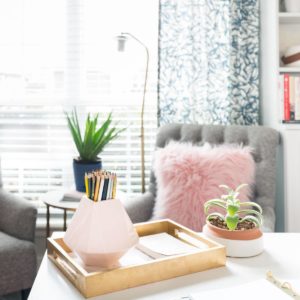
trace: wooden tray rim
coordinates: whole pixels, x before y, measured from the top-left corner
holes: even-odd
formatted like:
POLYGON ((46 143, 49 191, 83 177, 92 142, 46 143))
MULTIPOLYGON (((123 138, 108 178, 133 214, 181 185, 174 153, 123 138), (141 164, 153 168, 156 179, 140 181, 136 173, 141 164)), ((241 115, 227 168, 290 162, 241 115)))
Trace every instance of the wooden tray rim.
MULTIPOLYGON (((150 261, 147 261, 141 264, 134 264, 126 266, 121 266, 121 267, 108 270, 99 271, 91 272, 86 271, 80 264, 76 262, 62 246, 56 241, 61 240, 64 244, 63 237, 55 238, 50 237, 46 240, 51 244, 53 248, 57 249, 60 253, 67 261, 70 264, 75 268, 75 271, 79 272, 83 276, 87 278, 102 274, 109 272, 112 272, 116 270, 128 270, 150 264, 154 264, 163 261, 174 260, 178 258, 195 255, 199 255, 199 253, 204 253, 219 249, 225 248, 226 247, 206 237, 201 236, 198 232, 193 231, 188 228, 169 219, 162 219, 158 220, 151 221, 138 223, 134 224, 135 227, 146 225, 150 225, 154 223, 161 223, 166 222, 182 229, 186 232, 192 237, 197 239, 204 243, 213 245, 206 249, 200 249, 191 253, 185 254, 171 255, 173 256, 162 258, 154 259, 150 261)), ((48 248, 47 246, 48 257, 52 258, 52 254, 48 252, 48 248)))

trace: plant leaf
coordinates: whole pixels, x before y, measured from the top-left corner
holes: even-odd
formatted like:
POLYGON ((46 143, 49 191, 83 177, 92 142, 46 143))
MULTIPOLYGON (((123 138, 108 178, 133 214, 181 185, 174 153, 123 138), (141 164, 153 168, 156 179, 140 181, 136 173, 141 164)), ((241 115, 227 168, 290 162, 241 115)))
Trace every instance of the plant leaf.
POLYGON ((93 117, 88 113, 85 124, 84 136, 82 140, 82 138, 76 108, 69 114, 65 111, 65 113, 69 129, 73 138, 76 147, 82 160, 92 161, 96 160, 96 159, 99 154, 108 143, 117 137, 120 133, 127 128, 117 129, 114 127, 110 128, 112 121, 112 113, 110 113, 100 127, 101 128, 97 128, 99 118, 99 114, 97 114, 93 117))
POLYGON ((209 214, 206 219, 208 221, 213 217, 218 217, 224 221, 225 221, 225 217, 220 213, 216 212, 209 214))
POLYGON ((224 184, 218 186, 224 189, 228 192, 229 192, 229 193, 233 190, 226 185, 222 185, 224 184))
POLYGON ((252 216, 244 216, 246 217, 242 218, 240 222, 247 221, 245 220, 252 221, 257 225, 257 227, 261 227, 262 223, 262 220, 257 218, 258 217, 252 216))
POLYGON ((95 147, 93 151, 94 155, 96 153, 100 153, 107 144, 117 137, 120 133, 124 131, 126 129, 122 129, 118 130, 115 128, 111 128, 107 135, 103 136, 102 140, 99 141, 97 145, 95 145, 95 147))
POLYGON ((263 218, 263 217, 261 213, 255 210, 249 209, 243 209, 245 210, 240 210, 239 209, 238 214, 255 215, 258 219, 259 217, 259 219, 262 224, 263 218))
POLYGON ((95 129, 97 124, 98 115, 95 116, 94 120, 90 118, 90 116, 89 114, 87 120, 86 125, 86 129, 84 143, 85 157, 89 160, 95 160, 97 155, 95 157, 92 153, 94 150, 95 145, 94 145, 93 141, 93 137, 95 133, 95 129))
POLYGON ((69 129, 73 138, 75 145, 78 151, 80 156, 81 156, 82 150, 82 142, 81 137, 80 130, 77 123, 77 119, 74 118, 74 111, 70 116, 66 111, 65 113, 69 129))
POLYGON ((207 201, 204 205, 204 210, 205 214, 207 214, 210 208, 214 206, 220 207, 226 210, 226 202, 224 200, 218 199, 214 199, 207 201))
POLYGON ((238 192, 243 188, 249 185, 245 183, 244 184, 240 184, 236 189, 235 192, 238 192))
POLYGON ((112 121, 111 118, 111 112, 100 128, 96 131, 95 135, 94 139, 95 137, 95 144, 97 144, 102 140, 112 121))
POLYGON ((74 124, 76 125, 76 129, 78 136, 79 140, 80 138, 80 140, 82 144, 82 139, 80 127, 78 117, 76 108, 74 108, 73 111, 72 116, 73 114, 74 124))
POLYGON ((235 230, 239 222, 239 218, 238 214, 235 214, 232 216, 228 214, 225 217, 225 221, 227 226, 229 230, 235 230))
POLYGON ((241 201, 240 206, 249 206, 256 207, 262 215, 263 211, 260 205, 255 202, 242 202, 241 201))

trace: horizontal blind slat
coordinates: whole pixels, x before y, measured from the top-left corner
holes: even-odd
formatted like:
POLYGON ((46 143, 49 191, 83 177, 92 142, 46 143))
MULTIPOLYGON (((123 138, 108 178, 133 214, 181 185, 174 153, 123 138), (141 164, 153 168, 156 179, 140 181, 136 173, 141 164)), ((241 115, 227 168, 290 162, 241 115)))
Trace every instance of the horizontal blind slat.
MULTIPOLYGON (((0 150, 2 158, 2 167, 3 181, 5 188, 33 201, 38 201, 41 194, 54 189, 73 186, 72 157, 76 156, 76 151, 64 117, 62 107, 53 108, 41 107, 30 108, 28 113, 26 107, 22 108, 18 107, 0 105, 0 150), (55 114, 55 120, 47 121, 55 114), (6 112, 9 112, 12 118, 7 117, 6 112)), ((119 178, 118 185, 130 194, 139 192, 141 183, 140 129, 139 106, 129 108, 130 113, 114 112, 114 120, 120 128, 125 124, 131 123, 127 130, 122 133, 119 138, 108 145, 101 154, 104 167, 117 173, 119 178), (136 114, 136 119, 132 118, 132 114, 136 114)), ((148 183, 151 166, 156 132, 156 111, 152 108, 153 115, 145 120, 145 154, 146 180, 148 183)))
POLYGON ((114 59, 109 59, 113 54, 110 46, 105 47, 115 34, 115 25, 119 18, 115 13, 116 2, 122 6, 122 14, 131 15, 124 23, 125 28, 135 28, 137 36, 141 36, 149 48, 150 59, 144 117, 145 141, 146 179, 148 184, 157 127, 157 59, 158 37, 158 0, 145 0, 141 6, 139 0, 134 0, 124 5, 122 0, 117 1, 47 0, 41 4, 35 0, 34 9, 28 9, 33 4, 28 0, 22 0, 15 6, 8 1, 0 2, 0 21, 3 28, 12 28, 15 35, 1 37, 0 50, 7 54, 8 62, 5 69, 1 64, 0 81, 0 150, 2 162, 2 175, 5 188, 37 203, 40 195, 50 190, 73 186, 72 158, 78 155, 67 127, 64 111, 70 111, 75 104, 82 124, 88 112, 99 112, 100 123, 111 111, 117 128, 128 128, 118 138, 107 146, 101 154, 104 167, 118 173, 119 188, 129 194, 140 193, 141 185, 140 128, 141 122, 140 118, 144 84, 145 66, 145 59, 143 51, 140 46, 130 42, 127 51, 114 59), (18 11, 18 18, 1 18, 8 15, 7 8, 12 12, 18 11), (32 26, 36 22, 39 26, 39 30, 32 26), (141 24, 140 18, 149 20, 141 24), (107 20, 106 15, 112 16, 107 20))

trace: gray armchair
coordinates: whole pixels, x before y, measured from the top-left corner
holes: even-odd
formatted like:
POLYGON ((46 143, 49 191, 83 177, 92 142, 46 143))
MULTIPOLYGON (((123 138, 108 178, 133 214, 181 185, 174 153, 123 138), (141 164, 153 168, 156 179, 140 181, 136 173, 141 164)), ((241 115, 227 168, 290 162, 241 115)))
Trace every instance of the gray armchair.
MULTIPOLYGON (((277 147, 279 143, 279 133, 273 129, 260 126, 233 126, 203 125, 169 124, 160 128, 156 140, 156 147, 160 148, 165 146, 171 140, 183 142, 192 142, 200 145, 206 142, 213 144, 236 143, 234 144, 250 145, 253 149, 253 156, 256 166, 254 196, 254 200, 262 206, 264 214, 264 225, 263 230, 273 232, 275 228, 275 195, 276 173, 276 157, 277 147)), ((147 221, 151 218, 155 202, 156 194, 156 180, 153 172, 151 172, 150 184, 148 192, 135 199, 127 200, 124 204, 130 217, 134 223, 147 221)))
POLYGON ((34 243, 35 227, 37 210, 31 203, 14 195, 4 191, 2 187, 0 187, 0 296, 19 291, 22 293, 22 299, 26 299, 35 277, 37 265, 36 258, 36 253, 34 243))

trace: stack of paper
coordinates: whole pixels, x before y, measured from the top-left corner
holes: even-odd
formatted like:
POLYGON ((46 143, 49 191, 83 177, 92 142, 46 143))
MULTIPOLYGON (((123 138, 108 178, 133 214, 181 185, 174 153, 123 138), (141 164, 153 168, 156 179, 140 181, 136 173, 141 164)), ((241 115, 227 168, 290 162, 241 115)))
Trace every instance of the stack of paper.
POLYGON ((146 254, 155 259, 159 258, 163 258, 169 256, 184 254, 194 252, 199 250, 199 248, 190 245, 166 233, 158 233, 160 234, 155 234, 142 237, 139 238, 139 243, 136 248, 146 254))

